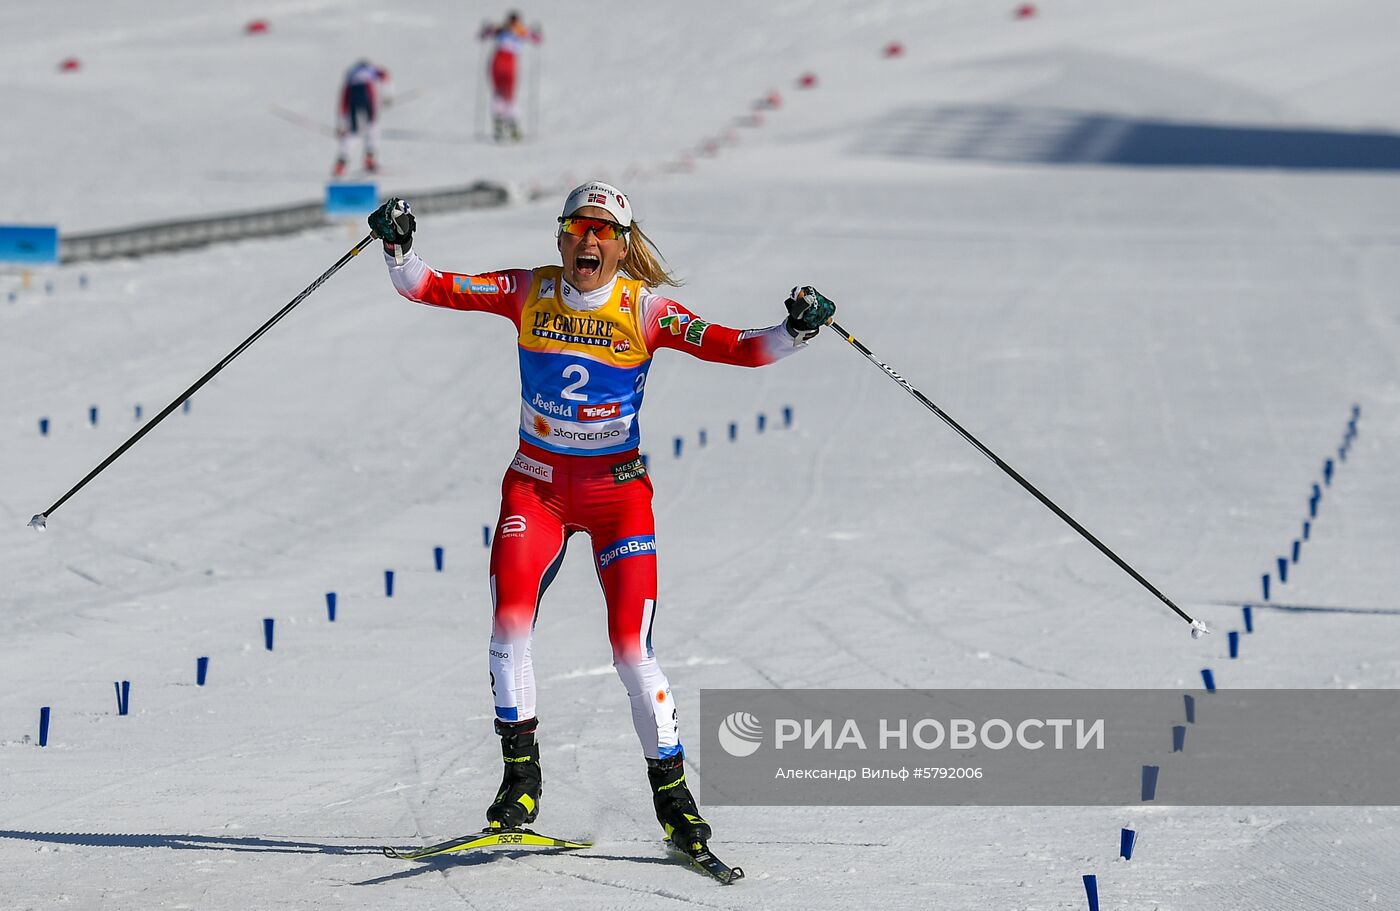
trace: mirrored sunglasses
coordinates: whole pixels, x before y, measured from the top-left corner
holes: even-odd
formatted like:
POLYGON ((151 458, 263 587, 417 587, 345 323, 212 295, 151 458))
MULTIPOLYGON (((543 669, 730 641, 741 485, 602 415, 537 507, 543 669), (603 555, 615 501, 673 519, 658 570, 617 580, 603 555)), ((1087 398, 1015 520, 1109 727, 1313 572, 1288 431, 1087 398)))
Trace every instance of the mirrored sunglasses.
POLYGON ((631 228, 605 219, 580 216, 560 216, 558 220, 561 232, 583 238, 590 230, 598 240, 626 239, 631 228))

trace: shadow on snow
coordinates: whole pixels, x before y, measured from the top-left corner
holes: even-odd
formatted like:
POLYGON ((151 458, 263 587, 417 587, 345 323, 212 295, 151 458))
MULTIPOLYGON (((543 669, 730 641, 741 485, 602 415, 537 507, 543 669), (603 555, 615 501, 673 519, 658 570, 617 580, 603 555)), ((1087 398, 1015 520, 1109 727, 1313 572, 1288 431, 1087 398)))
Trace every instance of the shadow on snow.
MULTIPOLYGON (((338 856, 367 855, 382 856, 382 844, 330 844, 314 841, 258 837, 243 837, 166 834, 138 834, 76 833, 0 830, 0 838, 63 845, 126 848, 166 848, 180 850, 208 850, 282 854, 318 854, 338 856)), ((409 863, 406 868, 353 885, 377 885, 447 868, 478 866, 500 860, 544 855, 580 853, 563 849, 541 849, 480 850, 407 862, 385 858, 386 863, 409 863)), ((587 852, 582 855, 590 859, 666 865, 675 865, 674 859, 651 856, 626 856, 587 852)))
POLYGON ((45 832, 0 830, 0 838, 41 842, 53 844, 102 847, 192 849, 295 854, 326 854, 335 855, 382 854, 380 845, 335 845, 309 841, 252 837, 209 836, 170 834, 122 834, 45 832))
POLYGON ((901 108, 878 120, 855 147, 856 153, 898 158, 971 160, 1012 163, 1090 164, 1142 167, 1207 167, 1370 171, 1400 170, 1400 134, 1384 132, 1355 132, 1302 127, 1290 128, 1178 122, 1034 107, 949 105, 901 108))

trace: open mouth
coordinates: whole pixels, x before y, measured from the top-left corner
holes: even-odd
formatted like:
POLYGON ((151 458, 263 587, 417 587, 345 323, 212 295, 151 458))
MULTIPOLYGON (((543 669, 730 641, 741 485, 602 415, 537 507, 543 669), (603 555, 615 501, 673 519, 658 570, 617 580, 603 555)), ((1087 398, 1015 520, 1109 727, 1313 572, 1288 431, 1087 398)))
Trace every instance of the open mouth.
POLYGON ((575 270, 579 277, 584 278, 591 277, 597 274, 601 266, 601 261, 599 257, 585 254, 581 254, 575 257, 575 270))

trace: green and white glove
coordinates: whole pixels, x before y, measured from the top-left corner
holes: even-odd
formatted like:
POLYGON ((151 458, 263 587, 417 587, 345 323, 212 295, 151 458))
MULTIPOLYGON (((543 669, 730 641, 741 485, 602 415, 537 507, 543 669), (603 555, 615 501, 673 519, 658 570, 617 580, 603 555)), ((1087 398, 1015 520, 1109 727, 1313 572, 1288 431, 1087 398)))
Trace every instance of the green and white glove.
POLYGON ((397 197, 392 197, 367 217, 367 221, 372 234, 384 242, 386 251, 399 258, 411 248, 413 233, 416 227, 416 222, 407 201, 397 197))
POLYGON ((830 322, 836 312, 836 304, 821 294, 811 285, 793 289, 785 304, 789 314, 785 323, 788 332, 797 340, 806 341, 814 337, 822 326, 830 322))

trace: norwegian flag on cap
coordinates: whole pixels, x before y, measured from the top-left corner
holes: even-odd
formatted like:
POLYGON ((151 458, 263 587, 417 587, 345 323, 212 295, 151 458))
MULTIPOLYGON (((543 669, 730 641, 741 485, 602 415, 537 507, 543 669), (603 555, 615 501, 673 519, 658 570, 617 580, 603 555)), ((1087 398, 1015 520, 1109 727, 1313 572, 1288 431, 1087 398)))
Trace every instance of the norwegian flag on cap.
POLYGON ((625 195, 615 187, 600 181, 590 181, 572 190, 566 199, 561 215, 567 216, 574 214, 578 209, 588 206, 593 206, 601 208, 608 212, 616 222, 624 226, 629 226, 632 222, 630 206, 625 195))

